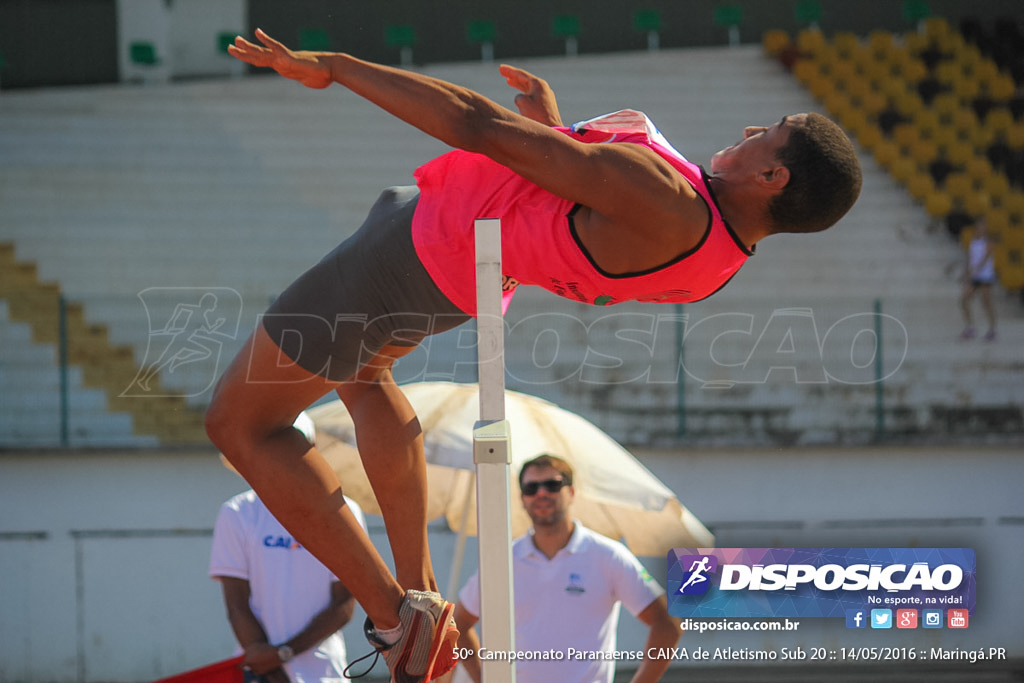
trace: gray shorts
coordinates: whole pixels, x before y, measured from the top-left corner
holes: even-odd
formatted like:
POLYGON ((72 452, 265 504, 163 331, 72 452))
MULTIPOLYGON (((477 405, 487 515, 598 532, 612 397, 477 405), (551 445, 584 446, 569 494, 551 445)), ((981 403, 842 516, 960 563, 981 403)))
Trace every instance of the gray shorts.
POLYGON ((306 370, 334 381, 347 381, 385 346, 415 346, 426 336, 447 331, 471 319, 451 302, 434 283, 418 258, 412 240, 412 219, 419 195, 417 187, 396 187, 385 190, 378 199, 360 229, 289 286, 271 306, 262 320, 263 327, 281 350, 292 360, 306 370))

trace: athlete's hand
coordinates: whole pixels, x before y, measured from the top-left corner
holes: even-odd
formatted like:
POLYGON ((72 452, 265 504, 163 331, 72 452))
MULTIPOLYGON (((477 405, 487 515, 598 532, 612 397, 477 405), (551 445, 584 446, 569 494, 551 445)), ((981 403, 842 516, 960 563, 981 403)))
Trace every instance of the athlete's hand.
POLYGON ((310 88, 322 89, 330 85, 332 81, 330 66, 321 58, 325 53, 291 50, 259 29, 254 34, 263 46, 252 43, 239 36, 235 40, 233 45, 228 46, 229 54, 253 66, 272 68, 281 75, 297 81, 310 88))
POLYGON ((521 115, 549 126, 558 126, 562 125, 554 92, 546 81, 524 70, 507 65, 499 65, 499 71, 510 87, 520 91, 515 97, 515 103, 521 115))

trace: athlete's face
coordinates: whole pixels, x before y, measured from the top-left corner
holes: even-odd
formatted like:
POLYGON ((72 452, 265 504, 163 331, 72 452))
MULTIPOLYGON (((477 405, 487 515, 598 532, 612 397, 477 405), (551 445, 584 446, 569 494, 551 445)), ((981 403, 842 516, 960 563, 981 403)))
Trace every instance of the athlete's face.
POLYGON ((711 160, 711 171, 715 176, 756 174, 779 165, 777 154, 784 147, 793 128, 802 125, 806 118, 806 114, 798 114, 784 117, 779 121, 769 126, 751 126, 744 129, 742 140, 716 153, 711 160))
POLYGON ((555 524, 565 519, 574 496, 574 488, 570 485, 563 485, 556 491, 550 491, 548 486, 540 484, 555 481, 564 482, 564 476, 557 470, 550 467, 534 467, 529 468, 523 473, 522 486, 522 502, 535 527, 555 524), (527 490, 537 489, 528 495, 527 490))

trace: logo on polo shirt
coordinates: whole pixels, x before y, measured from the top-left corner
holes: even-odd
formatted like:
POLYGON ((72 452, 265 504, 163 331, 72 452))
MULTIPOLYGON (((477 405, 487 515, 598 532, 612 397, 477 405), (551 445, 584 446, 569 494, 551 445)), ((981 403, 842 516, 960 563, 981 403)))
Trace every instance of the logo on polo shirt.
POLYGON ((269 535, 263 538, 263 545, 270 548, 281 548, 293 550, 302 549, 299 543, 290 537, 286 536, 281 536, 269 535))
POLYGON ((580 594, 585 593, 585 589, 582 585, 582 577, 578 574, 574 573, 570 573, 569 578, 569 582, 565 589, 565 592, 570 593, 575 593, 580 594))

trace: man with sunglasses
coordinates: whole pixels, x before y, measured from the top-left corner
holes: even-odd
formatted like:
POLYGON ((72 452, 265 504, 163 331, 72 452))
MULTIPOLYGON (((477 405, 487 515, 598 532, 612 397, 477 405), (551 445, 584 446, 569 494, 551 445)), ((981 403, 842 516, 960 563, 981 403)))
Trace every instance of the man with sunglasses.
MULTIPOLYGON (((522 504, 534 524, 528 533, 513 544, 513 564, 515 607, 515 646, 518 653, 552 653, 550 658, 525 657, 516 661, 516 679, 521 683, 612 683, 617 653, 616 635, 620 604, 650 628, 643 652, 675 647, 681 633, 678 621, 668 615, 664 591, 623 544, 590 531, 570 515, 575 492, 572 466, 560 458, 545 454, 524 463, 519 475, 522 504)), ((460 635, 460 661, 473 681, 481 681, 479 642, 472 627, 478 622, 480 610, 479 577, 477 573, 461 590, 454 614, 460 635)), ((638 666, 633 682, 658 681, 670 660, 644 658, 631 661, 638 666)))

